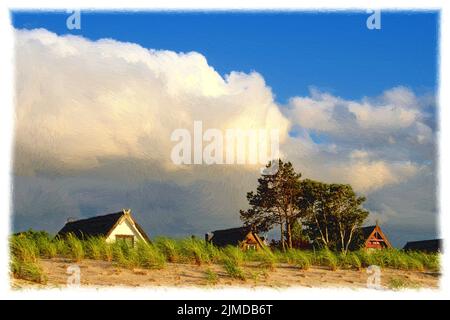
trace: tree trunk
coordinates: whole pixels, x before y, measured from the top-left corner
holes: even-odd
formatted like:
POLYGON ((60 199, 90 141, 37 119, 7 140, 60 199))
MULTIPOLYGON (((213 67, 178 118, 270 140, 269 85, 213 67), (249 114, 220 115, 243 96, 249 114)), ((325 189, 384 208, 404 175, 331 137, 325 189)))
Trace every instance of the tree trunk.
POLYGON ((287 221, 287 228, 288 242, 288 246, 291 250, 292 248, 292 236, 291 227, 291 223, 288 219, 287 221))
POLYGON ((285 244, 284 227, 283 227, 284 225, 282 221, 281 221, 280 225, 281 239, 282 248, 283 252, 286 251, 285 244))

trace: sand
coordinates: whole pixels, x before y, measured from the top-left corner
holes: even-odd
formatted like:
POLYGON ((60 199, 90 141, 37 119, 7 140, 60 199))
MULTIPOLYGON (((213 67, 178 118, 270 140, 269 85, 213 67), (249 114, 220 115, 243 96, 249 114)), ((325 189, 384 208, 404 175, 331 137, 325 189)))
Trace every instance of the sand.
MULTIPOLYGON (((273 270, 263 270, 256 264, 247 264, 244 268, 246 279, 242 280, 231 278, 221 265, 198 265, 168 263, 162 270, 149 270, 137 268, 131 269, 118 267, 115 263, 87 259, 75 264, 80 267, 80 286, 99 287, 122 286, 129 287, 226 287, 257 287, 261 286, 274 288, 295 287, 327 287, 366 288, 369 275, 366 269, 356 270, 329 270, 325 267, 312 267, 307 270, 303 270, 287 264, 280 264, 273 270), (207 270, 213 271, 216 277, 207 277, 207 270)), ((383 268, 380 275, 382 288, 395 289, 399 287, 416 288, 438 288, 440 274, 431 272, 407 271, 383 268)), ((67 273, 68 267, 76 263, 62 259, 42 259, 40 262, 48 278, 46 285, 39 285, 19 279, 12 279, 12 287, 16 289, 34 287, 46 288, 53 287, 66 287, 69 274, 67 273)))

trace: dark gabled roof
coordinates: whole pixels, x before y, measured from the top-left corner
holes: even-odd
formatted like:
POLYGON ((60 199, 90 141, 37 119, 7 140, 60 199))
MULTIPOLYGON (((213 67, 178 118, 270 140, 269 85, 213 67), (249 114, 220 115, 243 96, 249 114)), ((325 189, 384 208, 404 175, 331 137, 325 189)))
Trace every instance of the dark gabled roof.
POLYGON ((370 225, 372 226, 368 226, 362 227, 359 229, 361 233, 365 240, 366 239, 367 239, 376 227, 376 225, 370 225))
MULTIPOLYGON (((108 236, 110 232, 116 225, 119 221, 126 213, 125 211, 120 211, 120 212, 108 214, 100 216, 68 222, 65 225, 58 233, 58 236, 64 236, 71 233, 78 238, 97 237, 104 237, 108 236)), ((148 242, 150 240, 142 228, 138 223, 134 222, 137 229, 148 242)))
POLYGON ((251 227, 237 227, 239 228, 234 228, 222 230, 217 230, 212 232, 213 236, 212 235, 211 242, 215 245, 221 247, 228 246, 226 245, 237 246, 242 241, 243 241, 251 230, 251 227))
POLYGON ((407 242, 403 249, 406 250, 420 251, 431 252, 442 252, 442 239, 431 239, 429 240, 413 241, 407 242))
POLYGON ((65 225, 58 233, 59 236, 63 236, 71 233, 80 238, 87 237, 92 236, 90 237, 98 236, 102 237, 107 236, 110 231, 124 214, 122 210, 121 212, 113 213, 105 215, 84 219, 68 222, 65 225))

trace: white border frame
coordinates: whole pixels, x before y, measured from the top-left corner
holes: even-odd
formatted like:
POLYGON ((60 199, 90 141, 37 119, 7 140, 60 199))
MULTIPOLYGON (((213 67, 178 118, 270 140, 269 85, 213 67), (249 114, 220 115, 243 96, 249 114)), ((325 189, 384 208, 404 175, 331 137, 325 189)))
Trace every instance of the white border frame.
MULTIPOLYGON (((395 1, 389 0, 368 1, 352 0, 340 5, 330 0, 309 0, 305 1, 273 0, 258 1, 258 5, 237 0, 231 0, 212 3, 206 0, 190 0, 188 6, 186 1, 175 0, 155 1, 146 4, 144 1, 130 0, 114 6, 98 0, 78 0, 76 6, 71 5, 70 1, 52 0, 43 1, 3 0, 0 5, 0 38, 2 42, 0 76, 0 95, 2 110, 0 118, 0 145, 2 152, 0 159, 0 211, 2 215, 0 225, 0 298, 9 299, 160 299, 214 299, 218 300, 241 299, 302 299, 450 299, 448 270, 450 254, 443 255, 443 273, 440 290, 408 290, 399 292, 363 289, 357 290, 338 288, 334 289, 302 288, 276 289, 263 288, 254 289, 232 288, 217 289, 185 288, 125 288, 37 289, 15 290, 11 289, 8 271, 9 260, 8 255, 8 236, 10 232, 11 169, 12 157, 11 151, 13 136, 13 85, 14 73, 12 25, 10 19, 10 10, 28 9, 41 10, 74 8, 118 10, 129 9, 152 10, 301 10, 309 11, 324 10, 360 10, 373 9, 396 10, 441 10, 441 19, 439 43, 441 60, 439 66, 439 88, 449 88, 448 71, 449 43, 450 36, 449 32, 450 12, 448 1, 424 0, 395 1)), ((450 121, 450 110, 446 107, 450 100, 448 90, 438 90, 439 122, 438 138, 439 148, 439 182, 438 202, 441 237, 446 238, 449 230, 443 228, 449 224, 450 219, 447 214, 450 205, 442 195, 450 195, 449 169, 444 164, 450 164, 450 154, 448 149, 450 125, 444 126, 445 120, 450 121)))

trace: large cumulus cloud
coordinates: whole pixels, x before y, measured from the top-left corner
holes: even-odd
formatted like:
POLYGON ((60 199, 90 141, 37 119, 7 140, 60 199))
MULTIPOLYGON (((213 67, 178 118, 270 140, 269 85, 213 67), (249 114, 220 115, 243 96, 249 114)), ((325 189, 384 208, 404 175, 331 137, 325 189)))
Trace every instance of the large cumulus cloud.
POLYGON ((74 36, 62 36, 40 29, 36 30, 16 30, 16 118, 15 125, 13 215, 14 229, 36 228, 57 231, 68 217, 84 217, 130 207, 150 234, 168 234, 182 236, 239 224, 238 210, 246 206, 245 192, 255 187, 259 167, 252 166, 184 166, 182 170, 171 162, 170 153, 174 143, 169 139, 173 130, 180 128, 192 129, 194 120, 202 120, 205 128, 279 129, 281 154, 293 162, 305 177, 332 182, 351 183, 357 191, 368 195, 367 207, 372 211, 371 219, 383 220, 391 230, 400 232, 398 243, 406 239, 405 222, 413 222, 412 229, 430 235, 436 231, 435 216, 435 108, 432 95, 419 95, 403 86, 389 89, 377 97, 349 100, 315 89, 307 96, 292 97, 287 105, 277 104, 271 89, 260 74, 234 71, 226 75, 218 74, 202 54, 194 52, 184 53, 147 49, 135 44, 106 39, 94 41, 74 36))

